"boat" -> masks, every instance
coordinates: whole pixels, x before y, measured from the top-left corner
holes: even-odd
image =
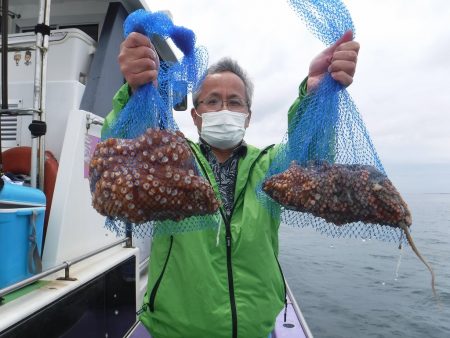
[[[0,199],[0,218],[13,212],[17,215],[40,215],[42,227],[33,238],[41,237],[34,247],[38,254],[34,272],[27,271],[25,258],[13,262],[27,272],[0,283],[0,337],[151,337],[139,322],[137,314],[147,287],[147,275],[151,242],[148,238],[138,238],[128,232],[119,238],[104,227],[105,219],[92,208],[90,190],[86,168],[92,148],[99,139],[104,118],[111,109],[111,99],[124,80],[117,63],[117,53],[123,37],[122,26],[127,15],[137,9],[150,10],[145,1],[133,0],[112,1],[98,0],[16,0],[11,4],[2,0],[2,24],[2,81],[1,140],[3,170],[21,177],[37,197],[28,199],[25,203]],[[313,337],[301,311],[287,284],[287,306],[278,317],[272,337]],[[170,42],[155,36],[153,42],[161,59],[168,61],[177,61],[175,53]],[[15,260],[13,251],[4,252],[0,250],[5,259]],[[13,233],[19,228],[16,220],[7,225]],[[0,239],[0,247],[11,240],[8,233]],[[186,101],[177,108],[186,109]],[[28,248],[28,239],[26,235],[23,241]]]

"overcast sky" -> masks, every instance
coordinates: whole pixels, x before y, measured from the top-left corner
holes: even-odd
[[[381,159],[387,168],[394,165],[411,163],[425,165],[450,162],[450,0],[345,0],[354,22],[356,39],[361,44],[361,48],[354,82],[348,89],[360,112]],[[287,122],[286,112],[297,94],[298,85],[307,74],[309,63],[325,46],[311,34],[285,0],[246,1],[240,0],[147,0],[151,11],[170,10],[175,24],[188,27],[196,33],[198,43],[206,47],[208,51],[210,64],[225,56],[233,57],[245,68],[255,84],[255,90],[252,120],[245,138],[248,143],[260,146],[280,142],[286,130]],[[188,137],[196,139],[197,135],[188,112],[176,112],[175,116],[182,130]],[[441,179],[445,180],[450,193],[450,174],[443,173]]]

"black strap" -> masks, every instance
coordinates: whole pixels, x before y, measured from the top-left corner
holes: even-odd
[[[32,274],[36,274],[42,272],[42,263],[38,248],[37,239],[36,226],[37,212],[33,211],[30,217],[31,225],[31,233],[29,237],[30,245],[28,256],[28,272]]]
[[[47,127],[45,121],[33,120],[31,124],[29,125],[29,129],[33,137],[37,137],[42,136],[46,134]]]
[[[35,26],[34,32],[37,34],[37,33],[41,33],[43,35],[50,35],[50,26],[47,25],[43,23],[40,23]]]

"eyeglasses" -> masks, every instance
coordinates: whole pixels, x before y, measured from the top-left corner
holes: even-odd
[[[226,102],[227,107],[232,111],[241,112],[245,111],[248,106],[248,102],[245,101],[241,98],[232,98],[228,100],[222,100],[221,98],[215,97],[210,97],[198,102],[198,105],[203,104],[204,104],[207,109],[208,112],[215,112],[220,111]]]

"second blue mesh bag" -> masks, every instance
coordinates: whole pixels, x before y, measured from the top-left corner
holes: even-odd
[[[281,219],[283,223],[295,226],[311,226],[321,232],[334,236],[344,236],[364,238],[372,238],[404,242],[403,229],[411,225],[411,216],[407,206],[387,176],[357,108],[346,89],[327,74],[321,81],[317,88],[302,101],[290,123],[288,131],[258,193],[263,203],[277,215],[281,204]],[[332,45],[348,30],[354,31],[353,22],[347,9],[341,1],[311,1],[289,0],[290,4],[314,35],[327,45]]]
[[[190,148],[183,134],[179,131],[172,114],[173,106],[180,102],[187,93],[197,88],[206,72],[207,64],[207,53],[205,49],[195,46],[195,35],[191,30],[173,24],[170,18],[163,12],[151,12],[139,10],[127,16],[124,26],[125,36],[137,31],[151,39],[156,35],[163,39],[170,38],[185,56],[179,62],[161,62],[158,75],[158,83],[144,85],[137,89],[108,130],[104,131],[101,142],[97,146],[90,165],[90,181],[94,208],[103,215],[107,216],[106,226],[118,234],[131,231],[136,235],[157,235],[199,230],[219,226],[219,203],[211,186],[199,171]]]

